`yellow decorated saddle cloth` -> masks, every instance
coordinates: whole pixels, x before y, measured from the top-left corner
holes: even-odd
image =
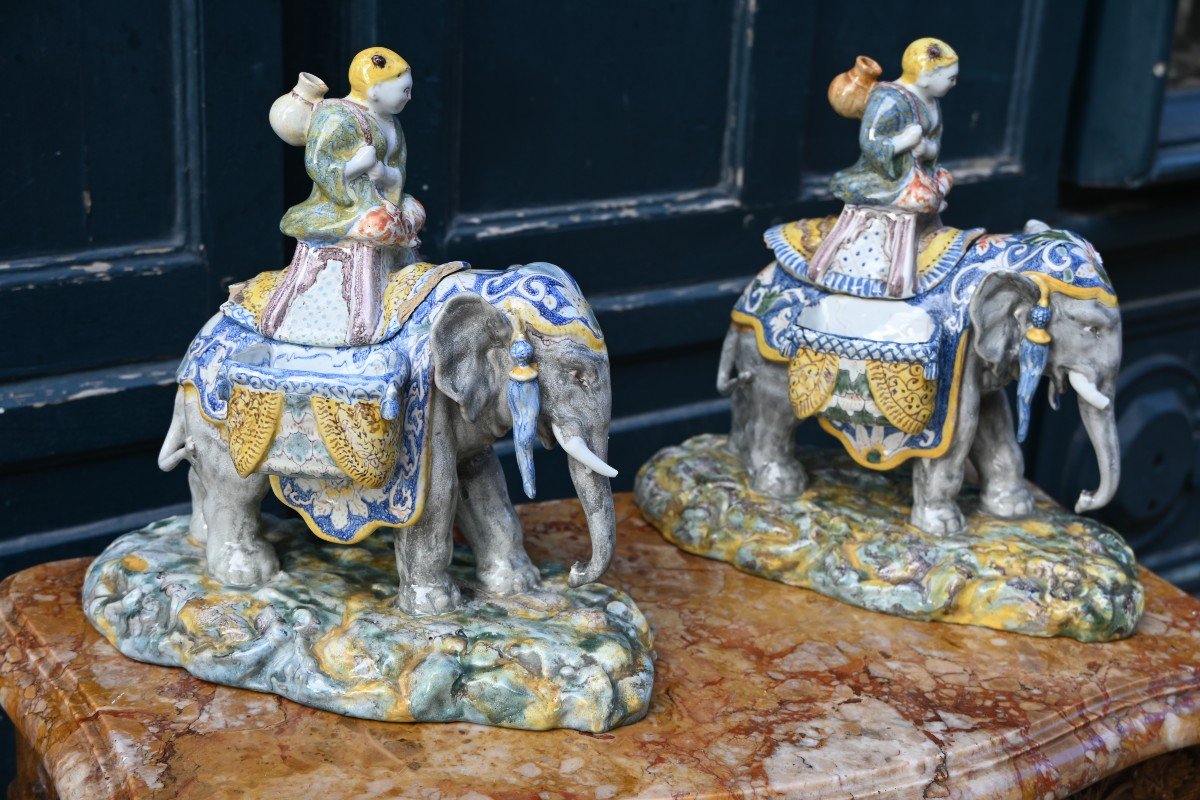
[[[966,305],[946,302],[953,280],[911,300],[884,300],[834,293],[801,280],[775,262],[762,271],[750,284],[731,314],[735,324],[754,330],[764,357],[788,364],[789,395],[794,413],[800,420],[815,416],[826,431],[837,437],[857,462],[871,469],[889,469],[912,457],[932,458],[941,455],[952,440],[968,323]]]
[[[809,283],[816,283],[826,290],[863,297],[884,298],[890,296],[886,282],[865,267],[873,261],[886,262],[883,252],[884,242],[878,244],[879,253],[868,252],[872,247],[869,236],[864,238],[860,248],[844,248],[840,260],[848,262],[820,276],[819,281],[811,274],[810,265],[817,251],[838,222],[838,216],[803,219],[773,227],[764,234],[764,238],[779,264],[796,278]],[[917,243],[917,283],[913,294],[922,294],[936,287],[956,266],[972,243],[984,233],[983,229],[963,230],[945,226],[932,226],[920,233]]]

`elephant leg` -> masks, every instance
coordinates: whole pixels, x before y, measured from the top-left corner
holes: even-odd
[[[540,575],[524,549],[521,524],[510,500],[503,472],[498,457],[492,447],[487,447],[483,452],[459,464],[458,471],[461,488],[456,520],[459,528],[469,543],[476,557],[478,578],[487,591],[499,594],[510,594],[534,589],[539,585]]]
[[[431,426],[432,447],[429,482],[430,487],[421,518],[409,527],[394,529],[394,543],[399,582],[396,605],[406,613],[414,616],[444,613],[455,609],[460,601],[460,592],[448,573],[453,551],[453,524],[458,503],[459,489],[452,439],[446,432],[450,429],[450,421],[435,401],[434,416]]]
[[[190,481],[194,491],[197,483],[201,488],[202,524],[206,530],[205,544],[208,575],[224,584],[239,587],[255,587],[264,584],[279,571],[279,562],[273,547],[262,535],[261,504],[269,485],[266,475],[254,474],[245,479],[238,475],[224,443],[215,428],[200,419],[194,408],[189,411],[192,418],[188,427],[196,446]]]
[[[795,432],[798,422],[789,399],[787,366],[768,362],[758,352],[754,335],[749,333],[742,336],[737,345],[737,364],[751,364],[754,377],[749,383],[736,388],[733,393],[733,422],[729,445],[747,467],[753,488],[759,492],[781,498],[792,497],[804,491],[807,483],[805,472],[795,455]]]
[[[208,530],[204,515],[204,508],[205,496],[204,485],[198,469],[194,466],[189,468],[188,480],[192,501],[192,511],[189,524],[189,536],[199,543],[206,543],[208,536]]]
[[[913,504],[910,519],[911,524],[927,533],[939,535],[950,535],[963,532],[966,527],[965,519],[957,503],[957,497],[962,485],[966,462],[976,431],[980,411],[979,366],[974,354],[969,354],[960,385],[957,422],[950,447],[941,457],[934,459],[916,459],[913,474]]]
[[[986,513],[1005,518],[1025,516],[1032,512],[1034,506],[1032,493],[1024,480],[1024,464],[1022,452],[1017,442],[1011,410],[1006,395],[1001,391],[992,391],[981,398],[978,427],[971,450],[971,459],[979,473],[982,487],[981,506]]]

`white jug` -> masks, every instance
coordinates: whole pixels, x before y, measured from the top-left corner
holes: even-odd
[[[327,86],[321,79],[310,73],[301,72],[294,88],[287,94],[282,95],[272,104],[269,114],[269,121],[276,134],[285,142],[294,146],[304,146],[306,142],[308,126],[316,104],[321,101],[328,90]]]

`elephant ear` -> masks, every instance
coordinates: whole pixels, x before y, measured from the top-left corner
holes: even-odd
[[[1039,298],[1038,290],[1032,281],[1015,273],[995,272],[985,277],[973,295],[970,312],[974,335],[974,347],[978,355],[989,364],[998,365],[1012,363],[1017,359],[1025,325],[1030,310]]]
[[[439,390],[459,404],[465,418],[474,422],[488,402],[496,397],[500,389],[502,351],[512,337],[512,326],[505,314],[476,295],[461,294],[448,299],[432,327],[430,338],[435,384]]]

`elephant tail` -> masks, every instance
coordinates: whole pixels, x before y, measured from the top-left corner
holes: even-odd
[[[740,330],[737,325],[731,325],[723,343],[720,358],[716,386],[718,393],[723,397],[729,396],[736,389],[749,383],[753,378],[753,374],[749,371],[737,372],[736,357],[735,353]]]
[[[184,423],[184,392],[181,386],[176,395],[171,423],[159,453],[157,462],[160,469],[165,472],[170,471],[186,458],[187,452]]]

